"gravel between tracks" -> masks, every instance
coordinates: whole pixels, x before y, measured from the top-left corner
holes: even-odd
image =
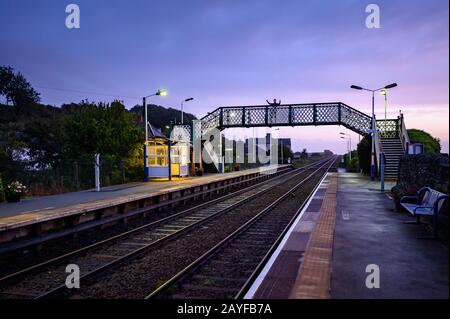
[[[204,298],[229,299],[234,298],[244,284],[289,223],[301,205],[306,199],[320,179],[316,174],[305,187],[301,187],[285,200],[280,203],[273,209],[228,243],[195,269],[160,296],[158,298],[166,299],[173,298],[179,299]]]
[[[143,256],[136,258],[117,268],[109,270],[97,278],[81,282],[81,288],[70,297],[77,298],[142,298],[162,284],[232,232],[280,196],[297,181],[305,177],[306,173],[276,188],[261,198],[251,201],[246,205],[235,209],[215,219],[209,223],[185,235],[162,246],[147,252]],[[291,209],[296,209],[302,205],[307,195],[315,186],[322,175],[323,171],[305,183],[302,187],[304,195],[295,197],[296,205],[292,204]],[[69,297],[70,295],[57,296],[60,297]]]
[[[80,233],[75,237],[68,237],[57,240],[44,243],[42,247],[39,251],[32,249],[25,249],[0,255],[0,278],[9,274],[31,266],[70,252],[89,245],[125,232],[143,225],[177,213],[217,198],[225,196],[229,193],[219,194],[212,192],[210,196],[206,199],[188,200],[185,205],[178,205],[172,208],[167,207],[159,211],[155,211],[145,217],[141,215],[131,219],[126,223],[119,223],[104,229],[99,232],[97,227],[91,230]],[[231,191],[236,191],[244,188],[248,186],[242,186],[238,187],[234,187]],[[261,183],[259,182],[253,185]]]

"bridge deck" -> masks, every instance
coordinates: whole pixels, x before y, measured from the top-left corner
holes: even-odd
[[[409,215],[393,212],[393,202],[383,193],[379,192],[379,183],[369,182],[367,178],[359,174],[339,173],[337,192],[334,197],[326,191],[332,184],[331,175],[323,182],[297,223],[286,236],[285,240],[272,257],[248,295],[257,298],[448,298],[449,272],[448,243],[434,241],[420,240],[416,238],[418,232],[424,232],[423,228],[416,225],[406,225],[401,222],[411,219]],[[365,284],[367,274],[366,266],[370,264],[377,264],[380,270],[380,288],[368,289]],[[336,221],[327,226],[332,226],[334,234],[330,240],[324,237],[324,224],[319,225],[322,217],[327,222]],[[326,252],[331,242],[331,252]],[[330,216],[330,207],[335,208]],[[309,268],[314,263],[314,269]]]

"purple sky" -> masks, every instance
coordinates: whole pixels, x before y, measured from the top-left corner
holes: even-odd
[[[407,127],[424,129],[441,139],[444,152],[448,152],[449,136],[448,126],[449,122],[449,2],[445,0],[411,1],[361,1],[355,0],[327,1],[309,0],[285,1],[267,0],[111,1],[0,0],[0,65],[10,65],[25,75],[41,94],[44,103],[58,105],[87,98],[94,101],[111,100],[108,94],[118,95],[129,108],[141,102],[140,97],[161,88],[167,88],[170,95],[152,101],[163,106],[179,107],[181,100],[187,97],[196,98],[184,107],[200,118],[218,106],[264,104],[266,98],[279,98],[284,103],[299,103],[340,101],[368,113],[370,109],[370,94],[349,89],[351,83],[375,88],[395,81],[400,85],[389,94],[389,115],[395,118],[400,108],[405,115]],[[338,127],[297,127],[279,129],[278,136],[292,137],[294,149],[322,150],[326,148],[342,153],[347,148],[337,133],[346,130]],[[70,3],[79,4],[81,11],[81,28],[70,30],[65,27],[65,6]],[[378,3],[381,11],[381,29],[367,29],[365,6],[370,3]],[[225,132],[230,136],[253,135],[253,129],[236,129]],[[378,119],[384,116],[382,97],[377,95],[376,107]],[[96,94],[51,90],[47,88],[92,92]],[[358,138],[356,134],[352,134],[354,147]]]

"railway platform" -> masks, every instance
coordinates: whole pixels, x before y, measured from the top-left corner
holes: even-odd
[[[215,193],[224,192],[233,187],[247,185],[267,178],[273,174],[289,168],[292,165],[279,165],[275,167],[264,167],[221,174],[210,174],[199,177],[190,177],[169,181],[158,181],[126,184],[102,188],[99,193],[92,190],[26,199],[18,203],[0,203],[0,251],[19,248],[23,246],[34,244],[46,236],[51,239],[66,235],[71,232],[75,233],[83,229],[117,222],[136,215],[148,213],[153,210],[202,197]]]
[[[380,183],[369,181],[367,177],[360,174],[339,172],[327,174],[275,251],[248,292],[246,298],[264,299],[275,298],[307,299],[314,298],[364,298],[449,298],[449,262],[448,243],[417,239],[418,232],[425,231],[420,226],[403,224],[412,218],[405,213],[396,212],[388,193],[380,192]],[[386,185],[388,191],[391,185]]]

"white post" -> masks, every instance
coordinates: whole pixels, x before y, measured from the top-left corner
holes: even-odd
[[[224,165],[225,167],[225,156],[222,156],[221,158],[222,162],[221,169],[221,173],[224,174],[225,172]]]
[[[374,181],[375,179],[375,121],[374,104],[375,106],[374,99],[375,101],[374,95],[374,91],[372,91],[372,122],[371,126],[372,130],[371,141],[371,165],[370,172],[371,180]]]
[[[351,136],[349,133],[349,159],[351,162],[352,158],[352,147]]]
[[[146,97],[143,97],[144,117],[145,136],[144,151],[144,177],[145,181],[149,181],[148,166],[148,114],[146,101]]]
[[[281,138],[281,164],[284,164],[284,152],[283,145],[283,141]]]
[[[100,190],[100,153],[99,155],[98,153],[94,155],[95,163],[95,188],[98,193]]]

